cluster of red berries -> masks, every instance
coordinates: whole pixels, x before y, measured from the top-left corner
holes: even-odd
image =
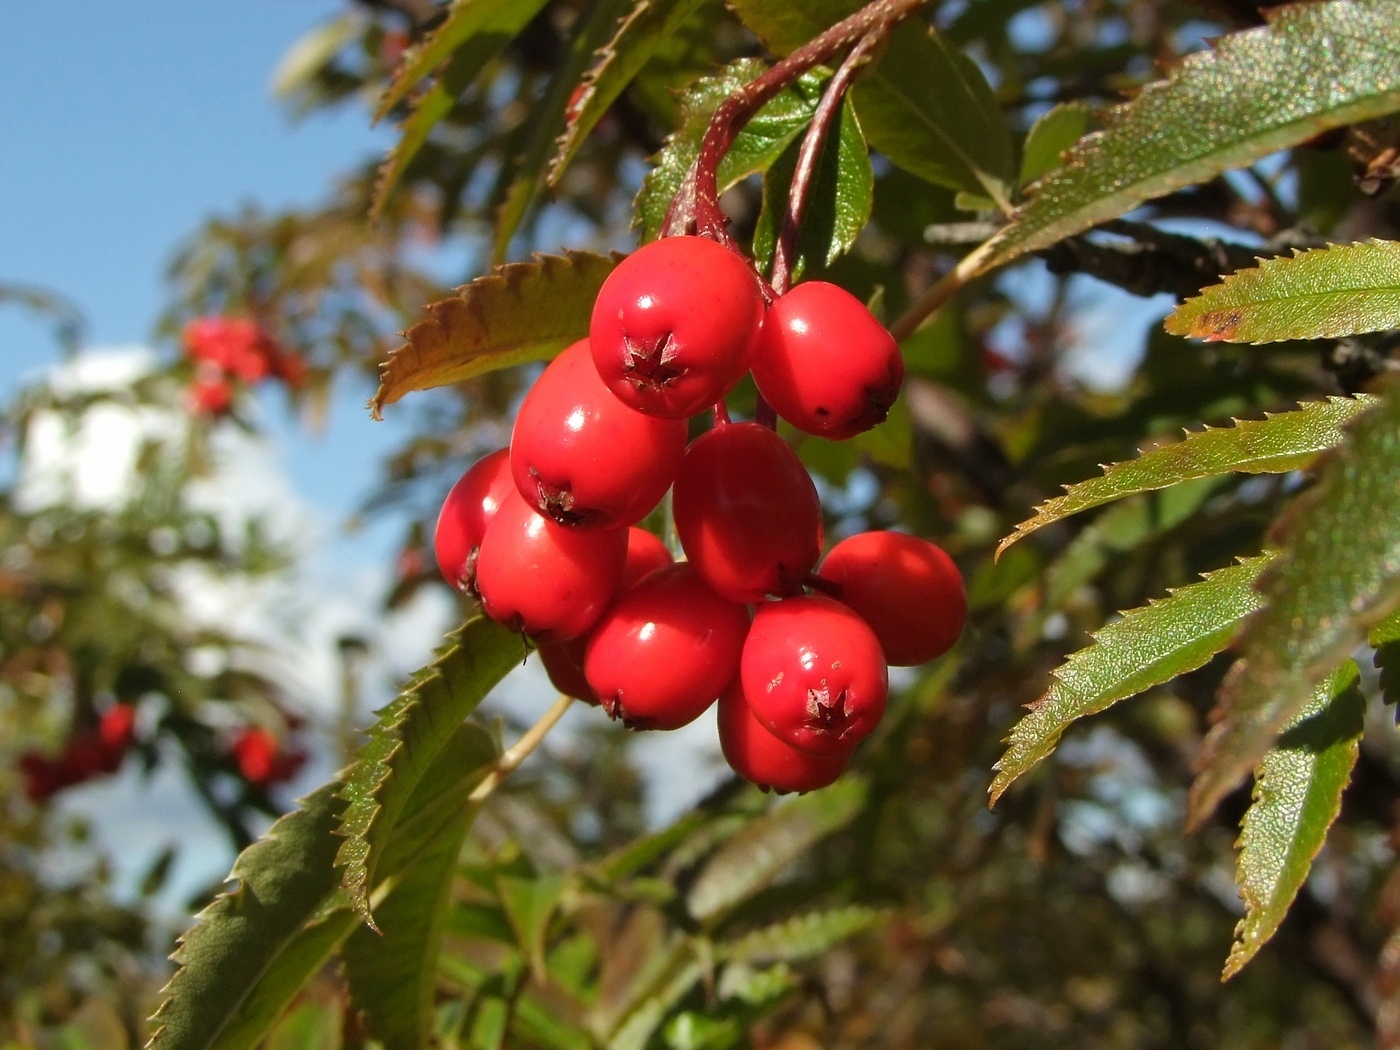
[[[31,800],[40,801],[50,798],[60,791],[100,776],[116,772],[134,740],[136,708],[132,705],[117,703],[103,711],[95,728],[72,733],[61,753],[52,758],[35,751],[28,751],[20,757],[19,764],[26,794]]]
[[[237,386],[275,377],[295,389],[306,380],[306,364],[300,357],[283,348],[251,318],[208,316],[190,321],[182,331],[182,341],[185,353],[197,366],[187,393],[190,412],[221,417],[230,411]]]
[[[927,541],[897,533],[863,533],[836,544],[818,571],[824,529],[818,491],[795,453],[770,426],[725,421],[690,441],[688,417],[717,405],[747,372],[779,415],[804,432],[835,439],[849,438],[881,422],[902,386],[903,365],[896,342],[861,302],[839,287],[820,282],[802,284],[768,304],[747,260],[707,238],[675,237],[652,243],[625,259],[603,284],[594,306],[589,335],[551,363],[523,400],[509,445],[471,467],[449,493],[439,517],[434,549],[447,581],[480,600],[488,616],[533,638],[555,686],[637,729],[678,729],[719,700],[720,740],[728,762],[742,777],[778,791],[806,791],[831,783],[845,769],[855,745],[874,730],[886,707],[889,664],[920,664],[948,649],[961,632],[966,606],[962,580],[947,553]],[[684,562],[675,563],[662,541],[637,526],[668,490]]]

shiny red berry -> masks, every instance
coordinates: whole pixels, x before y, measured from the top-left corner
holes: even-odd
[[[951,558],[938,546],[915,536],[892,532],[865,532],[840,541],[826,556],[817,574],[823,590],[857,612],[874,631],[891,666],[913,666],[934,658],[949,650],[961,634],[966,617],[967,601],[963,579]]]
[[[589,342],[598,374],[616,396],[641,412],[673,418],[686,418],[714,405],[747,373],[755,341],[766,307],[755,275],[743,257],[711,240],[698,237],[669,237],[647,244],[623,260],[603,284],[593,308]]]
[[[656,569],[672,564],[674,560],[669,550],[663,542],[653,534],[637,526],[632,526],[628,531],[626,560],[619,589],[620,592],[630,587],[642,578]]]
[[[439,570],[448,583],[474,597],[479,597],[475,583],[477,554],[486,528],[508,493],[515,491],[510,472],[508,449],[500,449],[485,456],[470,467],[449,491],[438,517],[434,541],[435,556]]]
[[[510,454],[513,477],[520,494],[539,511],[560,524],[605,529],[634,525],[657,504],[672,483],[688,438],[684,420],[659,418],[636,411],[614,397],[596,374],[586,340],[573,344],[549,365],[524,399],[514,426]]]
[[[610,716],[635,729],[676,729],[694,720],[716,700],[722,688],[735,675],[749,624],[748,608],[715,595],[689,564],[682,563],[655,570],[617,598],[590,634],[584,665],[586,678]]]
[[[583,666],[588,634],[562,642],[541,642],[537,649],[541,662],[551,683],[560,693],[593,705],[599,705],[599,699],[585,677]]]
[[[805,433],[836,440],[852,437],[882,422],[899,394],[905,366],[896,341],[861,301],[837,285],[813,280],[794,287],[770,306],[752,362],[753,379],[764,397],[781,417]]]
[[[673,496],[674,521],[682,545],[691,563],[712,588],[731,601],[754,603],[771,597],[798,593],[819,555],[822,539],[821,505],[813,482],[797,456],[773,430],[750,422],[720,425],[691,442],[677,475]]]
[[[529,634],[538,641],[565,640],[582,634],[596,622],[616,592],[626,559],[627,530],[584,530],[561,526],[535,512],[512,488],[506,495],[482,538],[476,566],[476,584],[487,615],[512,629]]]
[[[743,690],[755,717],[781,740],[809,754],[828,756],[847,751],[876,728],[887,706],[888,670],[878,639],[861,618],[846,606],[820,595],[800,595],[758,607],[740,660]]]
[[[741,777],[767,790],[783,793],[815,790],[833,783],[845,770],[852,752],[847,748],[825,756],[807,754],[778,739],[755,718],[744,695],[741,679],[737,676],[720,696],[718,707],[718,731],[722,751],[730,767]]]

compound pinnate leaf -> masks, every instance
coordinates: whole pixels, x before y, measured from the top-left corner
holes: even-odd
[[[634,8],[621,22],[609,43],[598,52],[597,60],[578,86],[576,98],[568,105],[566,129],[558,139],[555,155],[548,172],[548,184],[556,185],[578,150],[606,111],[637,75],[667,37],[672,36],[699,5],[702,0],[638,0]]]
[[[1095,631],[1093,644],[1073,654],[1055,672],[1051,687],[1013,728],[990,790],[991,805],[1018,778],[1055,749],[1064,731],[1076,720],[1100,712],[1118,702],[1199,667],[1228,645],[1247,616],[1263,605],[1253,585],[1272,555],[1264,554],[1209,574],[1202,581],[1176,589],[1169,596],[1123,614],[1123,618]]]
[[[672,199],[680,188],[699,151],[700,143],[715,110],[735,89],[761,75],[767,67],[757,59],[741,59],[714,76],[703,78],[690,87],[681,98],[682,125],[669,136],[655,157],[634,203],[634,213],[645,242],[659,237]],[[732,147],[721,160],[717,173],[717,185],[721,193],[753,173],[766,171],[809,123],[820,99],[822,85],[829,77],[829,72],[813,70],[805,74],[761,108],[736,135]]]
[[[1042,179],[1008,225],[976,253],[976,264],[964,268],[986,270],[1125,213],[1147,200],[1213,178],[1224,170],[1249,164],[1328,129],[1380,116],[1400,108],[1400,27],[1391,0],[1338,0],[1328,3],[1296,3],[1269,10],[1269,25],[1224,36],[1213,49],[1188,56],[1166,80],[1146,86],[1135,98],[1105,114],[1104,129],[1082,140],[1063,165]]]
[[[1352,424],[1344,443],[1320,465],[1318,484],[1298,498],[1286,514],[1280,532],[1282,550],[1258,585],[1267,604],[1247,625],[1240,644],[1241,655],[1221,686],[1211,728],[1201,748],[1198,775],[1186,802],[1188,823],[1198,826],[1266,752],[1280,731],[1308,701],[1317,685],[1365,638],[1368,629],[1400,605],[1400,390],[1393,386]]]
[[[1102,476],[1068,486],[1065,493],[1039,506],[1034,516],[1022,522],[998,545],[998,554],[1033,531],[1069,516],[1122,497],[1229,472],[1252,473],[1283,473],[1307,467],[1318,454],[1341,443],[1346,423],[1370,406],[1374,400],[1364,394],[1355,398],[1332,397],[1325,401],[1305,403],[1294,411],[1266,415],[1263,420],[1235,420],[1233,426],[1188,433],[1183,441],[1142,453],[1138,458],[1106,466]]]
[[[720,920],[728,911],[762,889],[823,838],[844,826],[858,814],[866,799],[867,789],[863,780],[849,774],[829,787],[782,803],[735,834],[708,861],[694,880],[687,898],[687,907],[693,918],[707,924]]]
[[[180,967],[163,990],[164,1000],[151,1020],[154,1032],[147,1050],[243,1050],[257,1045],[306,980],[319,971],[339,943],[355,927],[351,912],[326,907],[336,894],[334,829],[341,804],[331,783],[302,799],[299,808],[280,818],[264,836],[240,854],[228,877],[236,886],[222,894],[196,916],[194,926],[182,936],[173,958]]]
[[[618,260],[588,252],[566,252],[563,256],[537,255],[533,261],[508,264],[458,289],[456,295],[425,306],[429,316],[404,333],[408,342],[391,353],[381,373],[379,388],[369,404],[376,419],[385,407],[412,391],[447,385],[498,369],[536,360],[548,359],[587,334],[593,303],[603,282]]]
[[[1365,711],[1356,665],[1349,660],[1316,688],[1311,699],[1287,726],[1274,747],[1265,754],[1256,770],[1253,800],[1242,821],[1236,879],[1247,912],[1236,928],[1235,939],[1221,977],[1226,980],[1238,973],[1277,929],[1307,877],[1311,864],[1340,810],[1341,800],[1357,758]]]
[[[861,76],[851,94],[869,143],[902,169],[936,184],[987,196],[1009,210],[1010,186],[1015,176],[1013,145],[1009,128],[978,66],[950,42],[915,17],[895,28],[873,68]],[[732,0],[731,6],[771,50],[782,55],[792,51],[862,6],[857,0]]]
[[[339,794],[347,803],[337,831],[344,837],[334,861],[341,870],[341,884],[355,910],[373,928],[369,893],[375,869],[411,794],[462,721],[473,712],[492,687],[525,658],[526,648],[519,636],[479,615],[451,635],[435,660],[415,675],[405,690],[378,714],[377,720],[346,774]]]
[[[1296,252],[1293,256],[1265,260],[1256,268],[1238,271],[1177,307],[1164,324],[1169,333],[1208,340],[1255,344],[1294,339],[1334,338],[1400,327],[1400,242],[1375,240]]]
[[[714,949],[719,960],[757,964],[802,960],[820,955],[852,936],[874,926],[882,920],[882,913],[875,909],[859,906],[851,906],[806,914],[750,932],[734,940],[717,944]]]

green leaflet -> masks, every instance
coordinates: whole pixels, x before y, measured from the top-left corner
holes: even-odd
[[[1346,424],[1374,403],[1374,399],[1362,394],[1356,398],[1332,397],[1325,401],[1304,403],[1295,411],[1265,415],[1263,420],[1236,420],[1233,426],[1189,433],[1181,442],[1142,453],[1138,458],[1106,466],[1102,476],[1066,487],[1066,493],[1037,507],[1037,514],[1021,523],[998,545],[998,556],[1009,546],[1039,528],[1082,511],[1128,495],[1229,472],[1258,473],[1282,473],[1307,467],[1318,454],[1341,443]]]
[[[414,792],[384,860],[386,871],[408,866],[375,910],[382,934],[359,924],[340,950],[345,974],[353,1001],[370,1033],[389,1050],[415,1050],[430,1043],[441,944],[460,847],[480,807],[468,805],[467,796],[497,755],[495,743],[485,730],[469,722],[458,726]]]
[[[492,687],[527,654],[520,637],[480,615],[453,633],[435,661],[417,673],[404,691],[379,713],[378,719],[344,779],[339,794],[347,803],[337,832],[345,838],[334,859],[341,872],[341,884],[355,910],[368,925],[374,926],[369,897],[380,855],[404,810],[408,798],[460,723],[473,712]]]
[[[545,959],[548,928],[566,885],[564,876],[557,874],[532,878],[501,875],[496,878],[497,893],[511,926],[515,932],[520,949],[537,981],[543,986],[548,983]]]
[[[864,804],[867,793],[865,781],[848,774],[831,786],[780,804],[733,836],[709,859],[692,884],[686,902],[689,913],[707,927],[719,921],[731,909],[765,887],[823,838],[851,822]]]
[[[1248,165],[1278,150],[1295,145],[1327,129],[1387,114],[1400,107],[1400,27],[1391,0],[1339,0],[1329,3],[1293,4],[1270,10],[1269,25],[1221,37],[1214,49],[1189,56],[1167,79],[1147,86],[1134,99],[1107,112],[1103,130],[1081,141],[1064,164],[1038,182],[1034,195],[1016,210],[1011,223],[982,247],[964,269],[982,272],[1130,211],[1147,200],[1212,178],[1226,169]]]
[[[1221,979],[1233,977],[1274,934],[1307,877],[1312,862],[1340,810],[1341,798],[1357,758],[1365,711],[1356,665],[1348,659],[1329,679],[1319,684],[1308,702],[1284,730],[1276,745],[1263,756],[1256,771],[1253,801],[1242,821],[1236,879],[1247,912],[1235,930],[1235,939]]]
[[[1334,338],[1400,327],[1400,242],[1375,240],[1296,252],[1293,256],[1264,260],[1257,268],[1238,271],[1178,306],[1165,322],[1167,332],[1213,341],[1260,343],[1294,339]]]
[[[564,132],[557,141],[555,155],[548,170],[548,183],[556,186],[568,165],[605,112],[640,71],[667,37],[673,35],[699,5],[702,0],[638,0],[634,8],[619,25],[610,42],[597,53],[597,60],[578,86],[578,97],[568,106],[568,120]]]
[[[1393,383],[1376,405],[1355,420],[1344,444],[1321,465],[1318,484],[1298,498],[1283,518],[1282,551],[1258,584],[1268,606],[1252,619],[1241,641],[1241,655],[1222,685],[1214,715],[1215,723],[1203,744],[1187,806],[1188,823],[1198,825],[1267,751],[1275,737],[1312,696],[1313,690],[1366,636],[1367,629],[1400,605],[1400,398]]]
[[[717,106],[735,89],[763,74],[766,65],[756,59],[740,59],[716,75],[698,80],[681,98],[682,123],[653,158],[633,207],[643,242],[659,237],[671,200],[682,184],[699,151],[700,142]],[[717,172],[717,184],[721,192],[757,172],[766,171],[809,123],[830,72],[819,70],[808,72],[766,104],[738,133],[730,150],[722,159]]]
[[[1400,611],[1379,622],[1370,632],[1367,642],[1375,649],[1374,664],[1379,673],[1379,685],[1383,701],[1390,705],[1400,705]]]
[[[552,357],[587,334],[593,303],[605,278],[618,260],[587,252],[568,251],[563,255],[536,255],[533,261],[506,264],[458,289],[454,296],[426,305],[429,316],[406,331],[407,342],[391,353],[381,372],[379,388],[369,404],[373,415],[379,419],[383,408],[413,391],[454,383],[501,368]]]
[[[932,183],[991,197],[1001,208],[1010,210],[1010,186],[1015,176],[1014,153],[1010,130],[978,66],[946,39],[913,16],[894,30],[874,67],[860,77],[851,94],[869,144],[884,153],[895,165]],[[862,6],[858,0],[733,0],[732,5],[742,21],[776,53],[787,54]]]
[[[1090,109],[1085,103],[1076,101],[1057,104],[1035,121],[1028,133],[1024,145],[1018,185],[1025,187],[1063,163],[1065,154],[1090,129],[1092,118]]]
[[[860,906],[851,906],[806,914],[750,932],[736,939],[716,945],[716,957],[723,961],[758,964],[805,959],[822,954],[846,939],[873,926],[882,919],[882,914],[874,909]]]
[[[994,767],[998,772],[989,790],[992,806],[1013,781],[1053,751],[1069,724],[1202,665],[1227,646],[1246,617],[1263,605],[1253,583],[1272,556],[1265,554],[1208,574],[1203,581],[1179,588],[1164,598],[1130,611],[1093,634],[1093,644],[1071,655],[1055,672],[1050,689],[1013,728],[1004,754]]]
[[[844,101],[834,128],[828,135],[811,184],[805,213],[799,230],[791,274],[794,283],[805,270],[824,267],[849,250],[870,218],[873,205],[874,177],[865,140],[848,95]],[[753,254],[761,269],[771,264],[788,204],[790,187],[801,147],[801,138],[794,139],[764,176],[761,208],[754,235]]]

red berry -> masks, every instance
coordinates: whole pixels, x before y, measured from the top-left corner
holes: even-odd
[[[582,530],[560,526],[536,513],[512,487],[486,529],[478,554],[476,582],[486,614],[500,623],[533,636],[537,641],[564,640],[583,634],[596,622],[617,590],[626,557],[627,530]]]
[[[967,602],[963,579],[951,558],[939,547],[915,536],[892,532],[866,532],[844,539],[829,552],[816,575],[831,586],[822,589],[855,611],[874,631],[891,666],[913,666],[943,654],[958,640],[966,618]]]
[[[187,324],[182,334],[186,352],[192,359],[210,364],[247,382],[254,382],[263,378],[269,373],[271,358],[277,349],[255,320],[248,318],[219,317],[198,318]]]
[[[487,526],[508,494],[515,491],[510,474],[508,449],[500,449],[485,456],[465,472],[448,493],[438,517],[434,541],[435,557],[440,571],[448,583],[475,598],[480,598],[476,588],[476,559]]]
[[[641,412],[683,419],[714,405],[746,374],[765,306],[756,277],[743,257],[706,238],[670,236],[644,246],[622,261],[602,285],[593,309],[589,342],[598,373],[616,396]]]
[[[246,781],[256,786],[265,786],[273,780],[275,762],[279,748],[276,737],[267,729],[260,727],[247,727],[236,737],[230,749],[240,774]]]
[[[586,678],[610,716],[635,729],[676,729],[694,720],[710,706],[736,671],[749,623],[748,609],[716,595],[687,563],[657,569],[617,598],[590,634],[584,664]]]
[[[744,695],[741,680],[737,675],[720,697],[718,708],[718,728],[721,747],[728,764],[738,775],[763,788],[781,793],[810,791],[832,784],[848,766],[851,750],[840,750],[828,756],[815,756],[796,749],[776,737],[755,718]]]
[[[653,534],[641,528],[633,526],[628,531],[626,559],[619,588],[619,593],[628,588],[654,570],[672,564],[674,560],[669,550],[663,542]]]
[[[218,417],[226,415],[231,410],[233,399],[233,390],[228,380],[221,374],[216,372],[210,374],[201,369],[187,391],[187,408],[193,414]]]
[[[692,441],[678,472],[673,495],[674,518],[680,541],[691,563],[713,589],[735,602],[757,603],[772,595],[783,596],[798,593],[819,556],[822,539],[821,507],[817,492],[801,461],[773,430],[753,423],[723,424]]]
[[[100,717],[97,734],[106,759],[107,772],[115,771],[134,739],[136,708],[130,704],[118,703],[104,711]]]
[[[524,400],[514,426],[510,454],[513,477],[520,494],[539,511],[560,524],[609,529],[634,525],[657,504],[672,482],[686,444],[688,428],[682,419],[661,419],[635,411],[613,396],[598,377],[585,340],[574,344],[549,365]]]
[[[888,690],[887,665],[875,634],[856,613],[838,602],[819,595],[802,595],[759,606],[744,647],[741,662],[742,687],[755,717],[782,741],[810,754],[830,756],[849,749],[875,729],[885,710]]]
[[[600,701],[585,677],[583,663],[588,635],[566,641],[539,643],[537,651],[550,681],[560,693],[597,706]]]
[[[850,438],[882,422],[898,395],[904,376],[904,362],[894,339],[862,302],[841,287],[816,280],[798,285],[770,305],[751,366],[759,391],[780,416],[805,433],[836,440]]]
[[[18,763],[23,779],[26,796],[32,801],[44,801],[72,783],[56,763],[35,751],[27,751],[20,758]]]

